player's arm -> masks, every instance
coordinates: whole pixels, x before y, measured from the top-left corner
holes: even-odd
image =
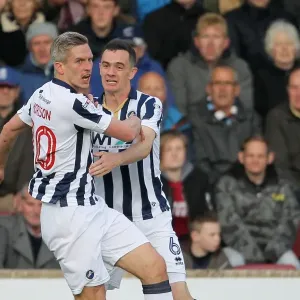
[[[114,168],[123,165],[127,165],[146,158],[149,154],[152,148],[153,142],[155,138],[156,134],[153,129],[146,126],[142,126],[142,132],[143,138],[140,136],[137,138],[136,143],[132,144],[129,148],[124,151],[116,153],[104,152],[100,152],[93,154],[97,157],[99,157],[99,160],[92,164],[89,171],[92,176],[103,176],[108,173]]]
[[[73,111],[72,116],[74,124],[75,124],[83,128],[89,129],[97,132],[101,134],[105,133],[105,134],[113,137],[123,141],[129,142],[135,139],[140,132],[141,127],[141,123],[140,119],[136,117],[132,117],[126,120],[121,121],[114,119],[109,115],[102,110],[101,106],[97,107],[93,103],[92,99],[88,99],[84,96],[76,95],[78,96],[75,100],[73,106]]]
[[[0,137],[0,180],[1,182],[4,178],[4,168],[6,164],[8,157],[10,151],[17,137],[28,125],[22,121],[18,114],[16,114],[12,119],[5,124],[1,132]]]

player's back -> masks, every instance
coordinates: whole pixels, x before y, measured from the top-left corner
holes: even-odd
[[[87,98],[81,94],[77,94],[70,86],[59,80],[55,79],[47,83],[35,92],[26,105],[20,111],[28,110],[28,115],[32,122],[33,127],[34,159],[36,172],[30,183],[30,192],[34,198],[41,200],[45,202],[55,203],[60,200],[60,206],[77,205],[94,205],[96,200],[94,193],[94,185],[93,178],[88,174],[88,169],[92,161],[90,130],[83,127],[77,124],[86,125],[84,119],[95,124],[102,118],[100,112]]]

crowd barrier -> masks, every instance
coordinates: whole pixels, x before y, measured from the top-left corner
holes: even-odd
[[[188,277],[187,281],[192,294],[199,300],[292,300],[300,298],[299,292],[300,282],[300,271],[287,270],[226,270],[222,271],[208,270],[199,271],[188,271]],[[72,300],[73,298],[65,281],[60,271],[38,270],[2,270],[0,273],[0,299],[3,300]],[[127,273],[122,282],[121,289],[108,292],[107,296],[107,300],[143,300],[142,288],[140,283],[137,279]]]

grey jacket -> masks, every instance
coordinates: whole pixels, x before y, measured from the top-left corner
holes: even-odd
[[[174,94],[177,107],[184,116],[187,116],[192,109],[193,105],[198,104],[205,99],[206,93],[206,87],[209,81],[210,73],[210,69],[207,64],[199,54],[195,48],[173,59],[168,66],[167,73],[171,88]],[[231,66],[237,71],[241,92],[241,101],[246,109],[253,109],[253,99],[252,76],[249,68],[245,61],[244,61],[228,51],[225,51],[222,58],[220,59],[219,63]]]
[[[265,179],[262,185],[258,186],[249,181],[242,166],[236,166],[230,173],[222,177],[217,184],[215,198],[219,219],[221,226],[223,239],[227,246],[231,247],[240,252],[245,258],[248,263],[257,263],[269,261],[276,262],[283,253],[292,249],[296,237],[297,229],[300,218],[300,210],[296,199],[288,183],[278,178],[273,166],[268,167]]]
[[[237,159],[237,155],[244,141],[251,136],[257,134],[261,133],[260,121],[256,114],[252,111],[245,111],[241,105],[239,105],[237,114],[231,125],[227,125],[224,121],[220,121],[216,119],[213,112],[208,110],[206,100],[204,100],[198,105],[194,105],[194,107],[189,115],[189,118],[192,125],[196,163],[200,169],[208,174],[210,182],[213,183],[235,163]]]
[[[19,215],[11,216],[0,217],[0,268],[21,269],[56,269],[60,267],[54,256],[43,242],[42,242],[37,258],[36,265],[34,262],[33,253],[31,247],[30,241],[26,227],[23,217]]]

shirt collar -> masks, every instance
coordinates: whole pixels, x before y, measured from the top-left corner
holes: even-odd
[[[63,87],[70,90],[71,94],[72,93],[78,94],[78,93],[72,86],[65,82],[59,79],[55,78],[53,78],[52,81],[53,83]]]

